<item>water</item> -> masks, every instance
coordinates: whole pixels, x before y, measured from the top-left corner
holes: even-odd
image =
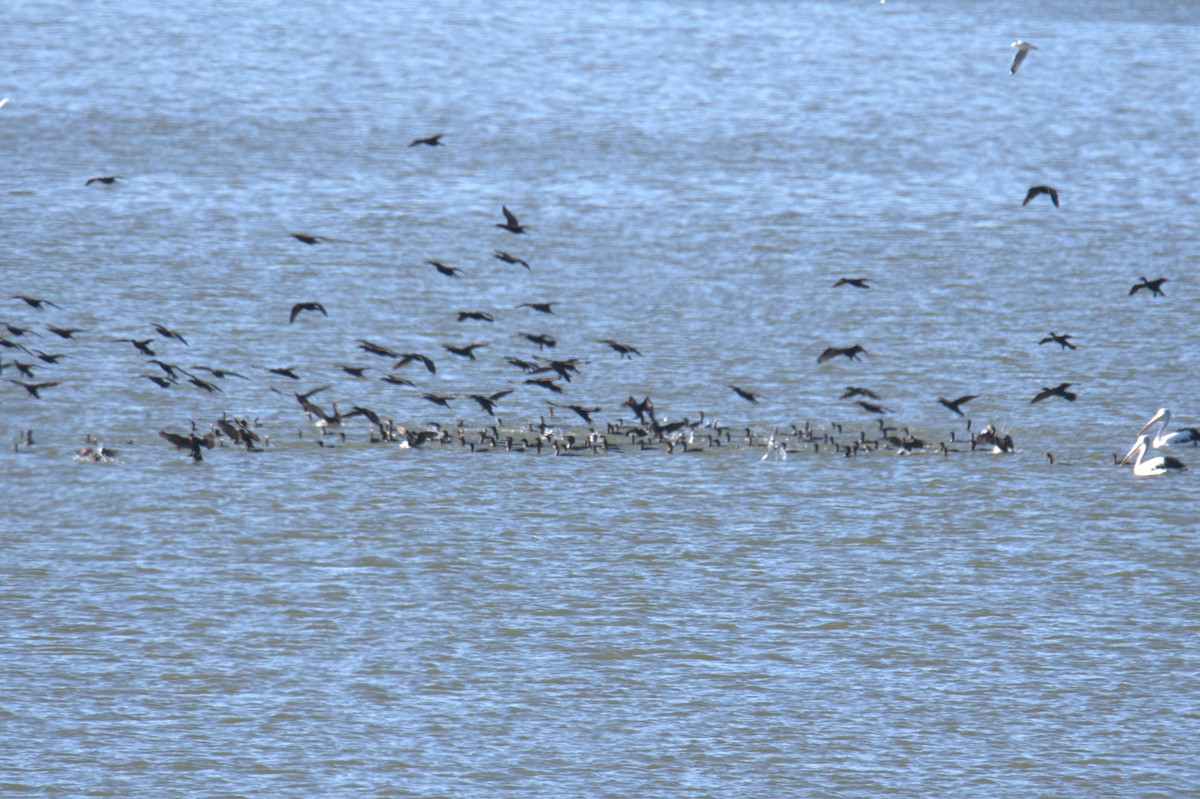
[[[67,357],[55,366],[8,347],[2,360],[35,363],[42,399],[3,382],[0,688],[0,794],[340,796],[1196,796],[1196,481],[1192,473],[1139,481],[1110,462],[1157,407],[1171,407],[1179,425],[1197,425],[1195,331],[1199,12],[1189,3],[782,3],[743,2],[188,5],[14,4],[1,98],[2,321],[42,333],[8,340]],[[583,424],[545,401],[601,407],[596,422],[633,421],[621,400],[652,395],[660,417],[718,420],[731,440],[700,452],[622,450],[571,457],[371,444],[362,418],[323,446],[291,395],[326,384],[321,407],[362,405],[415,430],[433,419],[472,438],[492,420],[466,398],[444,411],[419,395],[512,392],[498,404],[504,435],[530,438],[537,419],[585,436]],[[889,423],[957,451],[946,454],[840,456],[792,441],[788,460],[761,460],[766,436],[808,423],[844,443],[879,430],[874,417],[839,397],[848,384],[878,391]],[[225,414],[257,420],[269,451],[211,450],[198,465],[158,437]],[[540,355],[519,332],[553,334],[556,356],[587,360],[561,396],[527,385],[505,358]],[[164,390],[137,375],[162,373],[125,339],[148,339],[162,361],[237,370],[216,396],[184,383]],[[970,393],[973,430],[991,422],[1018,442],[1010,457],[967,452],[965,425],[935,401]],[[393,362],[360,351],[359,339],[433,356],[439,370],[395,369],[417,387],[382,383]],[[86,432],[120,451],[112,464],[74,462]],[[872,355],[817,365],[822,349],[859,342]],[[1036,182],[1058,187],[1063,207],[1019,202]],[[1127,294],[1140,275],[1168,278],[1164,297]],[[1058,382],[1074,382],[1077,402],[1028,400]],[[1038,44],[1015,77],[1007,74],[1016,37]],[[531,229],[526,237],[495,229],[504,204]],[[1078,351],[1036,344],[1050,330],[1072,333]],[[602,338],[635,345],[644,357],[621,361]],[[298,301],[320,301],[330,313],[286,317]],[[871,277],[873,289],[831,288],[838,277]],[[47,298],[62,307],[35,312],[12,294]],[[461,281],[437,275],[427,258],[462,267]],[[44,323],[85,329],[74,342],[50,335]],[[467,362],[442,346],[488,342]],[[455,321],[462,309],[493,312],[495,323]],[[183,333],[191,346],[156,336],[152,321]],[[530,271],[492,258],[498,248],[530,261]],[[732,394],[729,383],[762,395],[754,406]],[[444,148],[406,146],[441,131]],[[515,306],[553,301],[553,317]],[[334,239],[308,248],[293,231]],[[335,365],[371,366],[358,381]],[[266,373],[294,365],[298,383]]]

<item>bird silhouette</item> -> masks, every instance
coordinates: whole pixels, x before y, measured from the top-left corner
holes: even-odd
[[[511,255],[503,251],[497,250],[493,253],[494,257],[506,263],[520,265],[527,269],[530,269],[530,265],[524,260]]]
[[[854,403],[858,405],[868,412],[878,414],[884,414],[893,412],[880,405],[863,400],[859,400]]]
[[[430,374],[436,374],[436,365],[432,359],[420,353],[405,353],[395,356],[399,359],[393,368],[400,368],[415,360],[422,364]]]
[[[476,360],[474,350],[479,348],[489,346],[485,343],[474,343],[460,347],[449,345],[443,345],[446,350],[461,357],[466,357],[473,361]]]
[[[261,367],[270,373],[291,379],[300,380],[300,377],[295,372],[296,367],[271,368],[265,367]]]
[[[1046,185],[1036,185],[1029,188],[1022,204],[1024,206],[1040,194],[1048,194],[1055,208],[1059,207],[1059,198],[1058,191],[1053,187]]]
[[[553,392],[561,394],[563,390],[559,385],[555,383],[553,378],[530,378],[523,381],[524,383],[544,388]]]
[[[609,339],[598,340],[598,343],[602,343],[607,345],[619,354],[622,359],[626,358],[632,360],[632,355],[643,355],[635,347],[617,342]]]
[[[505,223],[496,223],[495,226],[506,230],[515,234],[521,234],[526,232],[525,228],[519,222],[517,218],[506,206],[502,206],[502,211],[505,218]]]
[[[366,340],[358,339],[360,349],[371,354],[379,355],[385,357],[394,358],[401,358],[400,354],[384,346]]]
[[[324,242],[329,241],[327,237],[302,233],[291,233],[290,236],[307,245],[313,245]]]
[[[428,137],[418,138],[411,141],[408,147],[413,147],[418,145],[435,146],[444,146],[440,140],[444,134],[439,133]]]
[[[553,402],[548,402],[552,407],[568,409],[575,413],[588,424],[592,424],[591,414],[600,412],[602,409],[599,407],[589,407],[571,404],[565,405],[560,405]]]
[[[1015,75],[1020,66],[1028,54],[1028,50],[1035,50],[1040,48],[1033,44],[1019,39],[1011,43],[1011,47],[1018,49],[1010,67],[1010,75]]]
[[[858,360],[858,354],[869,354],[864,348],[857,344],[846,348],[829,347],[824,350],[817,360],[818,363],[824,363],[835,357],[843,356],[851,360]]]
[[[83,332],[87,332],[83,329],[69,328],[64,328],[53,325],[47,324],[43,326],[50,332],[62,338],[74,340],[74,335]]]
[[[45,306],[53,307],[61,310],[61,307],[49,300],[22,295],[13,295],[10,299],[17,299],[22,301],[36,310],[45,310]]]
[[[449,277],[458,278],[463,274],[465,274],[461,268],[449,266],[439,261],[433,260],[426,260],[425,263],[434,267],[440,273]]]
[[[749,402],[757,404],[758,400],[758,395],[732,384],[729,384],[729,388],[733,390],[738,396],[748,401]]]
[[[868,389],[860,387],[848,386],[839,399],[850,399],[858,396],[862,396],[871,399],[879,400],[880,396],[876,393]]]
[[[552,308],[553,303],[549,302],[526,302],[517,306],[517,308],[530,308],[536,311],[547,314],[553,314],[554,312]]]
[[[976,398],[979,395],[965,395],[953,400],[948,400],[942,397],[938,397],[938,402],[959,416],[963,416],[964,414],[960,406],[965,404]]]
[[[1031,404],[1036,403],[1053,396],[1058,396],[1070,402],[1076,401],[1077,393],[1066,390],[1073,384],[1068,382],[1064,382],[1053,388],[1045,387],[1031,400]]]
[[[111,185],[122,178],[116,175],[111,175],[109,176],[102,176],[89,178],[85,182],[85,186],[88,186],[94,183],[99,183],[107,185]]]
[[[35,383],[29,383],[11,378],[5,378],[7,382],[22,386],[27,391],[30,396],[40,399],[40,390],[53,387],[59,385],[59,381],[54,381]]]
[[[490,313],[479,311],[459,311],[457,321],[461,322],[469,319],[474,320],[490,322],[494,322],[494,316]]]
[[[836,287],[847,285],[863,289],[869,289],[870,287],[868,283],[869,278],[841,278],[832,285]]]
[[[328,318],[328,314],[324,306],[319,302],[311,301],[309,302],[299,302],[292,306],[289,318],[289,324],[293,323],[299,314],[304,311],[319,312]]]
[[[1077,349],[1076,345],[1070,344],[1069,339],[1073,337],[1069,334],[1057,334],[1051,330],[1050,333],[1039,341],[1039,345],[1052,342],[1061,344],[1060,349]]]
[[[177,340],[186,346],[190,346],[184,337],[177,332],[169,329],[161,324],[155,323],[151,323],[154,328],[159,334],[165,338]]]
[[[554,348],[557,344],[556,340],[551,336],[544,334],[538,334],[518,333],[518,335],[539,346],[539,349],[543,349],[546,347]]]
[[[1134,285],[1130,290],[1129,294],[1132,295],[1143,289],[1148,289],[1152,296],[1165,296],[1161,288],[1162,284],[1167,281],[1167,278],[1158,278],[1152,281],[1142,275],[1140,283]]]

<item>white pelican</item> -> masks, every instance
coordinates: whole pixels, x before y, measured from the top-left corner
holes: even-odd
[[[1148,436],[1143,434],[1138,436],[1134,445],[1121,461],[1120,465],[1127,464],[1136,452],[1136,459],[1133,470],[1135,476],[1155,476],[1163,474],[1169,471],[1182,471],[1187,469],[1186,465],[1174,457],[1168,456],[1158,456],[1144,461],[1143,458],[1148,448]]]
[[[1161,407],[1139,432],[1139,435],[1145,434],[1155,423],[1161,422],[1159,431],[1150,442],[1150,447],[1156,449],[1174,445],[1190,443],[1194,445],[1200,444],[1200,429],[1194,428],[1182,428],[1171,433],[1167,432],[1171,416],[1170,410]]]
[[[1040,48],[1033,44],[1019,39],[1011,43],[1011,47],[1016,48],[1017,50],[1010,68],[1010,75],[1015,75],[1021,64],[1026,57],[1030,49],[1035,50]]]

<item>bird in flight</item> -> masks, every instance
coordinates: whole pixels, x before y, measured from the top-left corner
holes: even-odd
[[[464,273],[461,268],[449,266],[439,261],[433,260],[426,260],[425,263],[434,267],[440,273],[449,277],[456,278],[460,277]]]
[[[502,211],[506,221],[503,223],[496,223],[495,227],[499,227],[515,234],[521,234],[526,232],[525,228],[519,222],[517,218],[506,206],[502,206]]]
[[[414,139],[408,146],[411,147],[419,145],[434,146],[444,146],[440,140],[444,134],[439,133],[428,137]]]
[[[752,403],[758,403],[758,395],[732,384],[728,387],[733,390],[738,396]]]
[[[473,350],[488,346],[486,343],[473,343],[460,347],[449,345],[443,345],[446,350],[461,357],[466,357],[473,361],[476,360]]]
[[[1029,188],[1022,204],[1024,206],[1041,194],[1048,194],[1055,208],[1059,208],[1059,198],[1058,191],[1053,187],[1046,185],[1036,185]]]
[[[862,387],[848,386],[839,399],[850,399],[860,395],[871,399],[879,400],[880,396],[871,390]]]
[[[18,380],[10,378],[6,378],[7,382],[13,383],[21,386],[26,389],[29,395],[40,399],[39,391],[43,389],[53,387],[59,385],[59,381],[55,381],[36,383],[28,383]]]
[[[598,343],[606,344],[611,348],[618,353],[621,358],[627,358],[631,360],[633,355],[643,355],[633,346],[606,339],[607,340],[598,340]]]
[[[965,395],[953,400],[948,400],[942,397],[938,397],[938,402],[959,416],[963,416],[964,414],[960,406],[965,404],[976,398],[979,395]]]
[[[557,343],[553,337],[546,334],[538,334],[518,333],[518,335],[539,346],[539,349],[543,349],[546,347],[554,348]]]
[[[14,295],[9,299],[17,299],[21,300],[36,310],[45,310],[44,306],[50,306],[61,310],[61,306],[59,306],[49,300],[21,295]]]
[[[163,325],[156,323],[152,323],[152,325],[159,334],[165,338],[178,340],[186,346],[190,346],[184,337],[180,334],[167,328]]]
[[[1162,284],[1167,281],[1167,278],[1159,278],[1152,281],[1143,276],[1140,278],[1141,283],[1134,285],[1130,290],[1129,294],[1132,295],[1142,289],[1148,289],[1152,296],[1165,296],[1161,288]]]
[[[868,283],[869,278],[841,278],[832,286],[837,287],[847,285],[863,289],[869,289],[870,287]]]
[[[1039,345],[1052,342],[1061,344],[1061,349],[1070,349],[1074,350],[1078,348],[1069,342],[1069,339],[1072,338],[1071,334],[1057,334],[1051,330],[1048,335],[1039,341]]]
[[[319,312],[327,317],[328,315],[326,310],[320,302],[300,302],[295,304],[290,311],[289,324],[293,323],[300,313],[306,311]]]
[[[1029,51],[1039,49],[1037,46],[1031,43],[1019,39],[1011,43],[1011,47],[1017,50],[1010,68],[1010,75],[1015,75],[1020,66],[1027,56]]]
[[[837,356],[843,356],[851,360],[858,360],[858,354],[869,354],[864,348],[857,344],[850,347],[844,348],[830,347],[824,350],[817,360],[818,363],[823,363]]]
[[[553,314],[552,306],[553,302],[526,302],[517,306],[517,308],[522,308],[526,307],[542,313]]]
[[[494,322],[494,316],[488,312],[478,311],[458,311],[457,321],[461,322],[469,319],[474,320],[490,322]]]
[[[1031,404],[1036,403],[1053,396],[1058,396],[1072,403],[1077,397],[1077,393],[1066,390],[1073,384],[1068,382],[1064,382],[1053,388],[1045,387],[1031,400]]]
[[[108,176],[102,176],[90,178],[85,182],[85,186],[98,182],[106,185],[110,185],[121,179],[120,176],[112,175]]]
[[[531,269],[528,263],[522,259],[515,257],[504,251],[496,250],[493,254],[495,258],[499,259],[503,262],[511,264],[519,264],[527,269]]]

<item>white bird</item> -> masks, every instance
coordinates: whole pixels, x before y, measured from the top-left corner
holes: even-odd
[[[1011,47],[1017,48],[1010,70],[1010,75],[1014,75],[1017,71],[1030,50],[1035,50],[1040,48],[1033,44],[1019,39],[1011,43]]]
[[[1157,449],[1169,446],[1190,443],[1194,445],[1200,444],[1200,428],[1182,428],[1171,433],[1167,432],[1171,416],[1170,409],[1160,408],[1139,432],[1139,436],[1146,433],[1155,423],[1162,422],[1159,430],[1150,443],[1151,448]]]
[[[1120,466],[1128,463],[1131,457],[1136,453],[1136,459],[1133,470],[1135,476],[1156,476],[1172,471],[1182,471],[1187,469],[1186,465],[1176,458],[1169,456],[1159,456],[1146,460],[1142,460],[1148,448],[1148,437],[1143,434],[1138,436],[1136,441],[1131,449],[1120,462]]]

